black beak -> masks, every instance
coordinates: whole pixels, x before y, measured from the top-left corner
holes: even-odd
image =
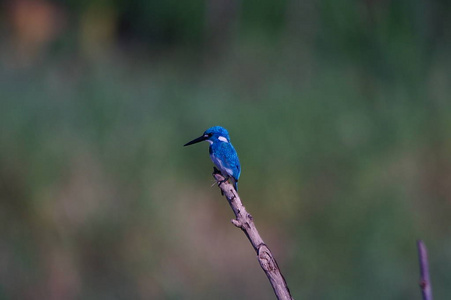
[[[185,146],[191,145],[199,142],[204,141],[208,138],[208,135],[204,135],[202,136],[197,138],[189,142],[184,145]]]

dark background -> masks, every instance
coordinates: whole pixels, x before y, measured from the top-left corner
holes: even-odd
[[[226,1],[120,0],[79,1],[13,0],[0,3],[0,299],[274,299],[273,292],[245,236],[230,223],[233,214],[213,183],[207,143],[185,148],[181,145],[202,134],[205,129],[218,124],[227,128],[242,163],[240,195],[263,237],[273,251],[296,299],[421,299],[415,239],[423,238],[429,250],[434,293],[437,299],[451,299],[451,6],[449,1],[331,1]]]

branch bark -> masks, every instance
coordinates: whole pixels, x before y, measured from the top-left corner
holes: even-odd
[[[272,253],[261,237],[254,223],[253,218],[246,210],[241,201],[238,194],[230,183],[215,169],[213,176],[217,182],[222,194],[225,196],[236,217],[236,218],[231,221],[237,227],[241,229],[246,235],[257,254],[258,260],[263,270],[267,276],[273,288],[276,297],[280,300],[293,300],[286,282]]]
[[[429,273],[429,265],[427,251],[425,245],[422,240],[418,240],[417,243],[419,259],[420,269],[420,280],[419,284],[422,291],[423,300],[432,300],[433,298],[432,294],[432,290]]]

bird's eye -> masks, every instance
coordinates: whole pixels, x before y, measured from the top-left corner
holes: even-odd
[[[210,133],[209,132],[208,137],[210,137],[214,134]]]

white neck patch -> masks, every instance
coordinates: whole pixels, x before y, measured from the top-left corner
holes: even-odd
[[[228,141],[225,137],[221,136],[219,136],[218,139],[220,141],[228,143]]]

